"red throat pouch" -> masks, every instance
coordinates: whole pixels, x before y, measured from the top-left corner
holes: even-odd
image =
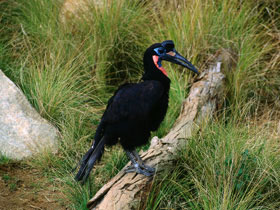
[[[156,66],[162,73],[168,77],[167,71],[162,67],[159,67],[158,65],[158,61],[159,57],[155,55],[153,55],[153,59],[154,63]]]

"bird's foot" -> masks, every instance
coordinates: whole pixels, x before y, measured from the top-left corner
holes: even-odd
[[[148,171],[149,171],[149,172],[154,174],[155,172],[155,168],[149,166],[144,164],[143,164],[141,165],[140,166],[140,167]]]
[[[155,169],[151,167],[144,165],[135,164],[133,165],[128,166],[125,170],[126,173],[132,173],[134,172],[138,174],[142,174],[146,176],[150,176],[154,175],[155,171]]]

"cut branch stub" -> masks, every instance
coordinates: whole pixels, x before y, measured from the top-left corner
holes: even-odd
[[[171,166],[175,159],[177,151],[185,144],[187,139],[194,135],[203,124],[207,123],[212,116],[221,100],[224,96],[224,76],[221,70],[221,62],[217,56],[214,64],[213,64],[199,76],[192,86],[188,98],[183,103],[181,112],[178,118],[170,132],[165,137],[161,139],[154,137],[151,142],[150,148],[141,154],[141,156],[145,162],[145,163],[157,169],[157,173]],[[146,177],[140,174],[131,173],[125,174],[123,170],[118,173],[118,174],[99,190],[93,198],[88,202],[88,206],[90,209],[101,210],[128,210],[137,209],[141,199],[141,194],[145,193],[144,190],[148,187],[151,182],[152,178]]]

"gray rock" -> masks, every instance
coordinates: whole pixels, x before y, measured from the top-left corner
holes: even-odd
[[[8,78],[4,74],[0,69],[0,153],[8,158],[13,159],[20,160],[24,158],[29,157],[39,152],[48,151],[57,152],[58,130],[39,115],[36,111],[30,104],[20,89]]]

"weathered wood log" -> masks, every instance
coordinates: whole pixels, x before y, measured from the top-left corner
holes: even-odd
[[[225,58],[225,56],[219,56],[221,55],[215,57],[215,61],[209,68],[202,72],[192,86],[188,97],[183,103],[181,112],[178,118],[170,132],[165,137],[161,139],[154,137],[148,150],[142,153],[141,156],[145,162],[147,164],[157,169],[157,173],[171,166],[175,159],[178,151],[187,141],[203,124],[207,123],[215,111],[224,96],[224,75],[221,71],[221,65]],[[96,194],[88,203],[88,208],[96,210],[129,210],[136,209],[139,205],[142,193],[144,194],[152,179],[139,174],[131,173],[125,174],[123,170],[118,173],[118,174],[99,190]]]

